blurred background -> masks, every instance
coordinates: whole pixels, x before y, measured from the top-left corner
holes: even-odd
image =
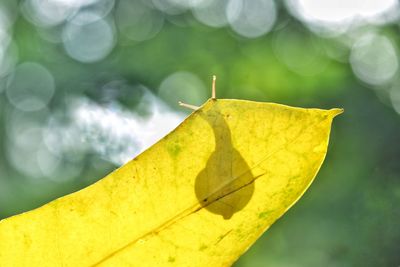
[[[218,98],[235,98],[274,102],[303,107],[344,107],[346,113],[335,119],[328,156],[315,182],[301,200],[261,238],[234,266],[241,267],[396,266],[400,265],[400,182],[400,109],[399,36],[400,10],[397,0],[290,0],[284,1],[260,0],[0,0],[0,219],[37,207],[51,200],[89,185],[134,157],[178,125],[189,113],[177,105],[178,100],[200,106],[210,95],[211,75],[217,74]]]

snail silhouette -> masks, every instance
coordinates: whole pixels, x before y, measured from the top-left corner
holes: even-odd
[[[251,198],[254,190],[254,178],[247,163],[239,152],[233,147],[231,135],[229,128],[223,116],[217,113],[217,119],[206,117],[212,128],[215,139],[215,149],[208,159],[205,168],[197,175],[195,183],[195,192],[200,204],[209,211],[221,215],[226,219],[230,219],[234,213],[244,208]]]
[[[213,81],[213,95],[214,107],[212,112],[202,113],[198,114],[208,122],[212,129],[215,140],[215,149],[210,155],[204,168],[199,173],[196,178],[195,185],[195,194],[201,206],[211,212],[217,214],[222,215],[224,219],[229,219],[237,212],[244,208],[250,200],[254,191],[254,182],[255,178],[245,160],[238,150],[234,148],[230,129],[225,117],[229,117],[228,114],[221,114],[218,108],[218,102],[215,98],[215,75]],[[193,109],[195,106],[179,103],[182,105]]]

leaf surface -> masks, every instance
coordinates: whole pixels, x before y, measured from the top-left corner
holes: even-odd
[[[35,210],[0,221],[0,266],[230,266],[275,221],[297,201],[312,182],[326,155],[332,119],[343,111],[339,109],[328,110],[295,108],[277,104],[237,100],[216,100],[210,99],[201,108],[190,115],[180,126],[142,154],[96,183],[82,190],[51,202]]]

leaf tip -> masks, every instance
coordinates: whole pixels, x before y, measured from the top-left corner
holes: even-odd
[[[332,108],[334,109],[330,109],[329,112],[332,117],[336,117],[336,116],[341,114],[344,113],[344,109],[342,108]]]

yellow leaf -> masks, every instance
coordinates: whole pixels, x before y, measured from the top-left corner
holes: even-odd
[[[235,100],[219,100],[211,99],[187,118],[179,127],[142,154],[95,184],[80,191],[56,200],[38,209],[0,221],[0,266],[229,266],[278,218],[298,200],[313,180],[323,161],[326,154],[332,118],[343,111],[339,109],[328,110],[295,108],[277,104]]]

